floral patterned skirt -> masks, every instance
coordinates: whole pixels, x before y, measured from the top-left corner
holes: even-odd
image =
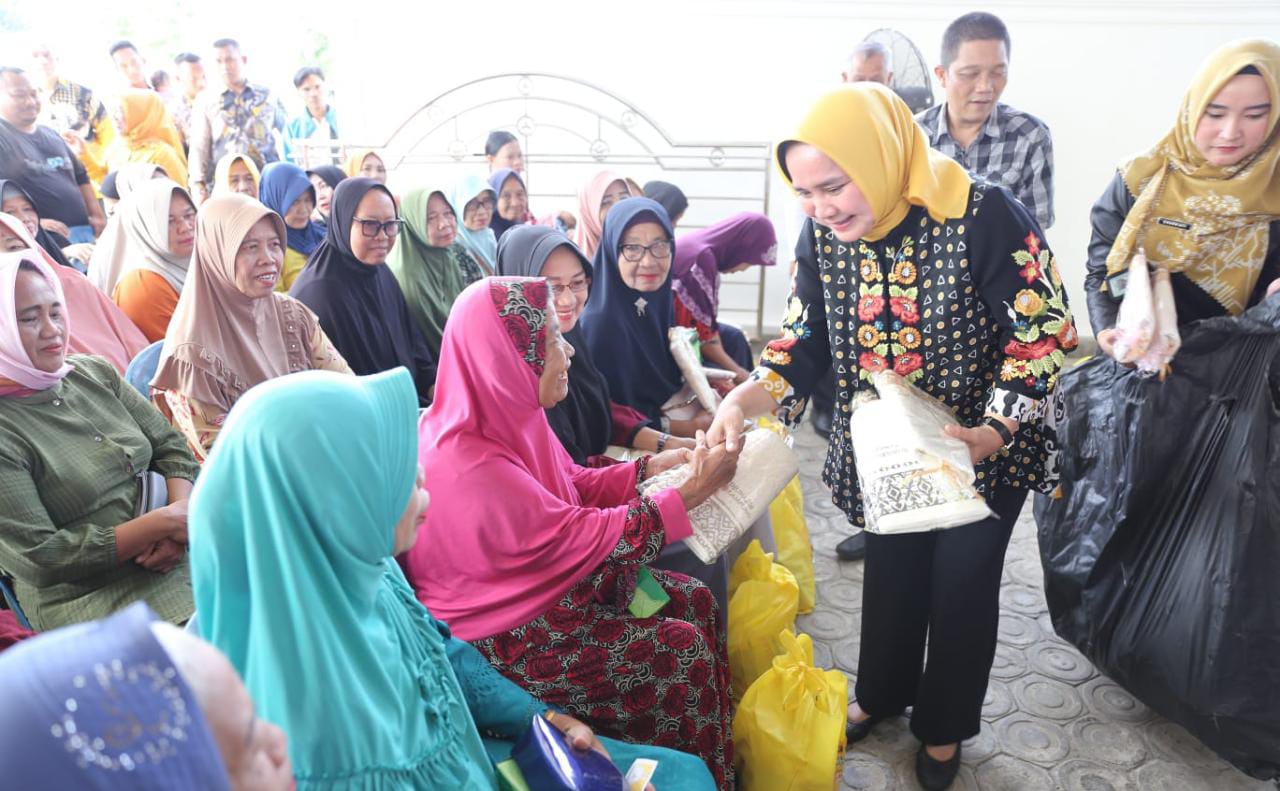
[[[719,611],[711,592],[703,584],[684,575],[654,569],[652,573],[672,599],[655,617],[634,618],[619,599],[629,599],[634,586],[634,565],[606,564],[606,570],[581,581],[552,609],[525,625],[472,643],[498,670],[541,700],[580,719],[601,734],[631,742],[662,746],[698,755],[705,761],[721,790],[733,788],[729,667],[719,628]]]

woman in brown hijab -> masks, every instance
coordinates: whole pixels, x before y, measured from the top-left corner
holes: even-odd
[[[161,392],[176,428],[183,433],[199,461],[204,461],[232,405],[246,391],[262,381],[311,368],[351,374],[350,368],[322,331],[315,315],[303,303],[273,290],[282,272],[286,235],[283,219],[256,200],[237,193],[212,196],[200,209],[195,240],[195,250],[187,282],[171,322],[152,387]]]

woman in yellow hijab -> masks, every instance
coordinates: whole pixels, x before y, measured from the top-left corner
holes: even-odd
[[[1201,65],[1179,108],[1173,128],[1153,148],[1122,164],[1106,191],[1093,208],[1086,291],[1091,322],[1102,348],[1109,351],[1126,270],[1135,251],[1141,246],[1151,264],[1171,271],[1179,324],[1219,315],[1236,315],[1262,298],[1280,273],[1280,141],[1276,126],[1280,115],[1280,46],[1267,40],[1244,40],[1222,46]]]
[[[259,191],[260,173],[252,158],[242,153],[227,153],[216,164],[213,190],[214,194],[240,193],[257,200]]]
[[[368,177],[385,186],[387,179],[387,170],[384,160],[378,155],[374,149],[364,148],[352,151],[348,156],[344,165],[344,171],[348,177]]]
[[[111,170],[118,170],[121,166],[131,162],[153,163],[162,168],[170,179],[181,185],[186,185],[188,176],[187,163],[181,137],[159,94],[148,90],[130,90],[123,95],[115,114],[115,125],[119,134],[115,143],[115,149],[109,159]]]
[[[727,396],[709,433],[709,442],[737,444],[743,419],[774,411],[794,427],[813,388],[832,365],[837,383],[836,410],[824,478],[838,507],[858,527],[866,524],[850,440],[850,413],[855,394],[872,389],[872,375],[890,369],[951,409],[964,427],[953,434],[968,444],[977,470],[976,486],[996,515],[978,522],[935,532],[867,536],[858,680],[848,733],[850,743],[866,736],[877,723],[914,705],[910,726],[923,745],[917,757],[917,773],[924,788],[946,788],[959,770],[959,742],[976,735],[997,637],[999,587],[1006,544],[1029,490],[1044,488],[1055,476],[1053,432],[1042,422],[1048,395],[1077,336],[1051,251],[1031,214],[1003,187],[972,181],[961,166],[933,150],[905,104],[884,86],[860,82],[825,94],[777,150],[777,162],[808,218],[796,249],[798,265],[780,338],[768,344],[752,377]]]

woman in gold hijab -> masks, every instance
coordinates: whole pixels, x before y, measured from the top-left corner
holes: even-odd
[[[867,534],[858,682],[848,733],[850,743],[866,736],[877,723],[914,705],[910,729],[923,743],[915,764],[923,788],[949,787],[960,765],[959,742],[976,735],[997,637],[999,583],[1008,539],[1029,490],[1044,488],[1055,474],[1054,436],[1042,420],[1050,390],[1077,336],[1054,260],[1032,215],[1002,187],[972,182],[961,166],[933,150],[905,104],[882,85],[865,83],[842,86],[816,102],[793,136],[777,146],[777,162],[809,217],[796,248],[798,265],[780,338],[769,343],[750,379],[730,393],[718,411],[708,441],[736,444],[743,419],[773,411],[793,426],[798,424],[808,396],[830,365],[834,367],[838,395],[824,478],[838,507],[859,527],[865,522],[849,433],[853,396],[870,388],[873,374],[889,369],[950,408],[964,427],[953,434],[967,443],[977,470],[977,487],[996,516],[949,530],[895,535]]]
[[[1091,322],[1104,351],[1110,348],[1125,273],[1134,252],[1142,246],[1151,264],[1170,270],[1179,324],[1213,316],[1236,315],[1262,298],[1280,273],[1280,141],[1276,128],[1280,113],[1280,45],[1264,40],[1244,40],[1222,46],[1202,64],[1183,100],[1172,130],[1148,151],[1124,163],[1090,214],[1093,227],[1085,285]]]

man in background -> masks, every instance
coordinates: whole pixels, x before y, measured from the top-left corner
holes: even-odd
[[[841,75],[845,83],[865,82],[875,82],[887,86],[891,85],[893,74],[892,54],[886,46],[876,41],[863,41],[854,50],[850,57],[847,70]]]
[[[260,169],[280,158],[278,133],[284,129],[286,115],[282,103],[266,86],[250,83],[245,73],[248,59],[241,51],[239,43],[235,39],[223,38],[214,42],[215,59],[222,82],[222,90],[209,89],[198,100],[192,114],[188,161],[192,195],[199,202],[208,197],[214,164],[228,153],[241,153],[251,158]]]
[[[41,42],[35,42],[30,50],[34,67],[31,76],[37,85],[41,106],[38,122],[58,132],[84,166],[92,183],[99,184],[106,174],[106,157],[108,149],[115,138],[114,126],[103,104],[88,87],[60,77],[57,59],[51,48]]]
[[[956,160],[975,176],[1007,188],[1027,208],[1045,230],[1054,223],[1053,196],[1053,155],[1050,131],[1046,124],[1036,117],[999,102],[1008,80],[1011,41],[1007,28],[999,18],[986,12],[973,12],[954,20],[944,32],[940,64],[934,71],[945,94],[945,101],[919,114],[915,119],[924,129],[932,147]]]
[[[295,74],[293,81],[304,104],[304,111],[289,122],[284,140],[285,158],[305,168],[334,163],[337,159],[332,142],[339,139],[334,109],[328,102],[324,72],[318,66],[305,66]]]
[[[148,90],[152,88],[146,73],[146,64],[135,46],[129,40],[120,40],[111,45],[109,49],[109,54],[126,87],[141,90]]]
[[[189,148],[191,121],[196,100],[206,87],[205,71],[199,55],[188,52],[184,52],[175,57],[175,81],[178,87],[177,96],[170,110],[174,121]]]
[[[14,66],[0,66],[0,178],[14,180],[28,193],[45,229],[65,236],[71,243],[92,243],[105,225],[105,220],[84,167],[58,133],[49,127],[38,125],[40,101],[37,91],[25,71]]]

